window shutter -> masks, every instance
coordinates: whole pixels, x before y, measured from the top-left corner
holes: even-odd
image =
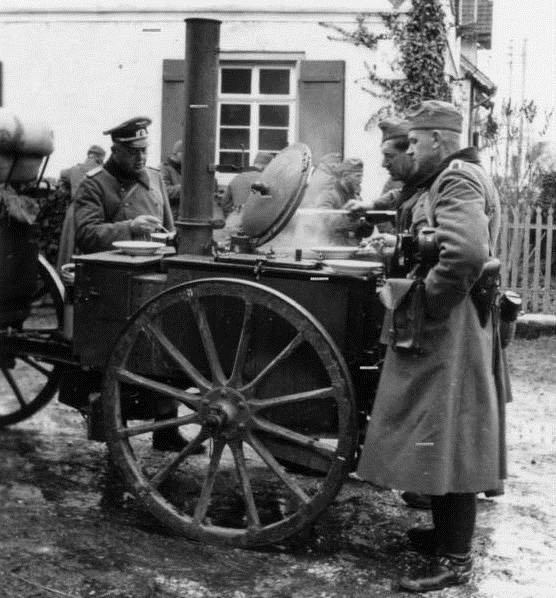
[[[308,145],[312,152],[314,164],[318,164],[323,156],[333,152],[340,153],[343,158],[344,148],[344,101],[345,79],[345,61],[301,61],[300,66],[299,95],[299,141]]]
[[[164,59],[163,64],[162,114],[161,133],[161,161],[166,157],[172,153],[174,143],[183,136],[183,123],[185,94],[184,85],[184,78],[185,60],[178,60]]]

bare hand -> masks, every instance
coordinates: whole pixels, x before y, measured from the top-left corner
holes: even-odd
[[[361,212],[372,209],[372,201],[367,201],[355,199],[350,199],[341,207],[354,213]]]
[[[371,236],[364,240],[365,244],[363,250],[366,248],[372,248],[379,254],[385,256],[393,254],[397,243],[397,236],[389,233],[378,233]]]
[[[131,232],[135,235],[149,234],[154,231],[161,226],[161,222],[159,218],[151,215],[141,215],[134,218],[131,222]]]

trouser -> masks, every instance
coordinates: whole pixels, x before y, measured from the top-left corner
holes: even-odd
[[[452,555],[465,555],[470,553],[475,526],[477,506],[477,498],[475,493],[450,493],[441,496],[431,495],[431,507],[434,526],[436,531],[441,552]]]

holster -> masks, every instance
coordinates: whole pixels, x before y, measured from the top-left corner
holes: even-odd
[[[492,257],[485,265],[481,275],[471,289],[470,296],[477,311],[480,323],[483,328],[487,325],[490,316],[497,302],[499,291],[499,279],[501,264],[498,259]]]

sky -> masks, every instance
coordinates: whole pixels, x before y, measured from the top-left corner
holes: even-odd
[[[503,99],[511,98],[519,102],[523,96],[527,100],[534,100],[541,111],[550,110],[556,106],[556,0],[494,0],[493,31],[492,50],[482,52],[480,63],[481,68],[498,87],[496,102],[498,107]],[[556,146],[556,111],[546,139]],[[509,64],[510,44],[513,43],[513,65],[511,78]],[[523,69],[523,53],[525,39],[525,73]]]

